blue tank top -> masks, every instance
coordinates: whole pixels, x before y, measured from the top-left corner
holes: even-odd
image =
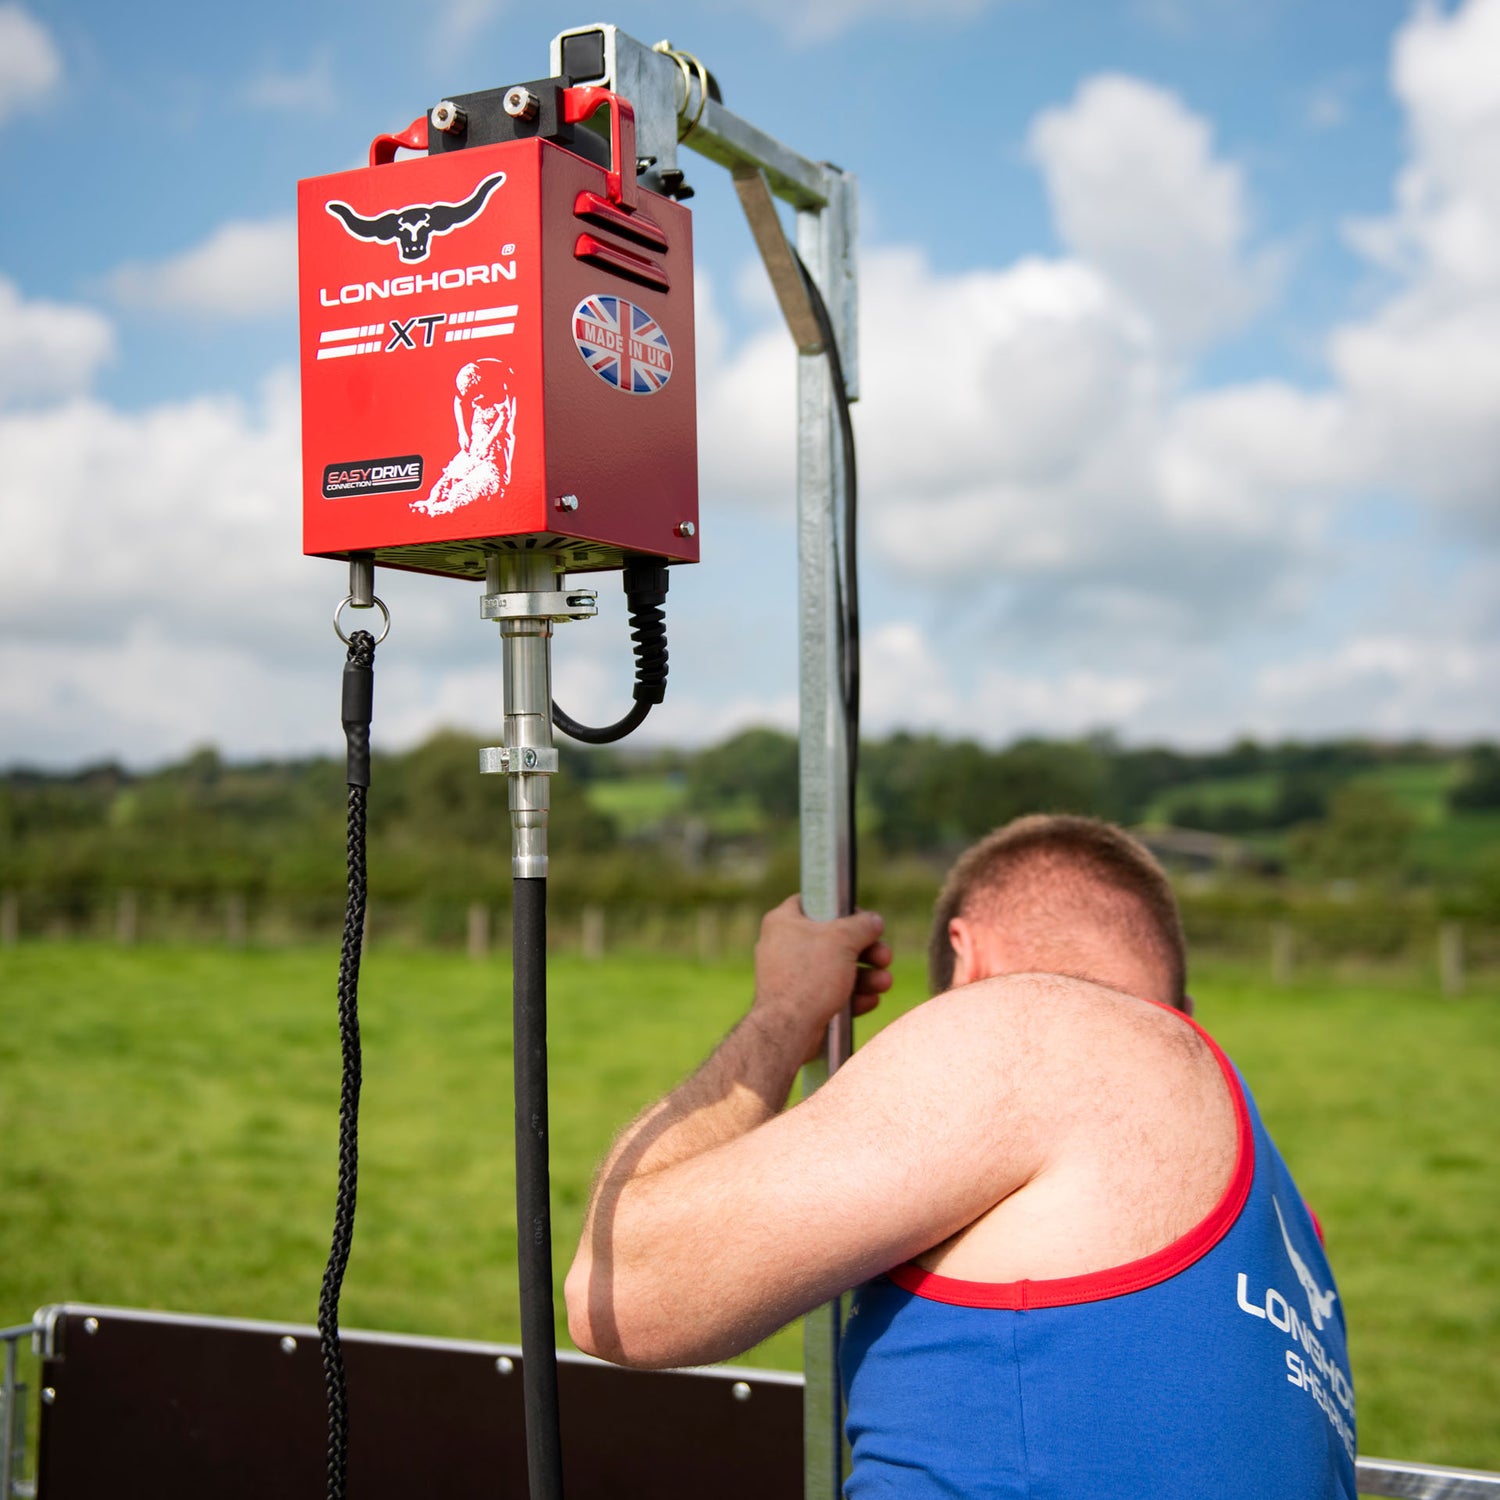
[[[842,1348],[852,1461],[847,1500],[1291,1500],[1355,1500],[1355,1409],[1342,1308],[1315,1224],[1234,1066],[1199,1028],[1230,1085],[1238,1122],[1237,1161],[1225,1194],[1205,1219],[1177,1241],[1140,1260],[1099,1273],[1052,1280],[978,1284],[935,1275],[909,1263],[859,1287],[854,1295]]]

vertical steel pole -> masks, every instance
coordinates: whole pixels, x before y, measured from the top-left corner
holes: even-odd
[[[853,906],[851,830],[848,826],[848,763],[838,624],[840,537],[844,468],[838,413],[828,361],[821,355],[798,355],[799,733],[801,901],[807,915],[823,921],[849,912]],[[807,1315],[804,1331],[804,1493],[807,1500],[838,1500],[844,1471],[843,1408],[839,1377],[842,1305],[837,1299]],[[798,246],[802,259],[823,293],[839,342],[852,398],[856,364],[853,248],[855,201],[853,178],[829,167],[830,198],[826,209],[798,213]],[[847,1008],[829,1029],[825,1055],[803,1069],[803,1094],[813,1092],[850,1055],[851,1025]]]

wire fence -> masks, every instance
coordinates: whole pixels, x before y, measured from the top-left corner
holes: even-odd
[[[1273,984],[1291,984],[1308,972],[1402,971],[1409,979],[1430,980],[1441,993],[1453,996],[1500,978],[1500,923],[1442,917],[1430,911],[1366,903],[1348,909],[1327,903],[1301,910],[1247,913],[1189,899],[1183,903],[1189,950],[1195,959],[1228,960],[1262,971]],[[323,896],[297,901],[218,891],[196,898],[145,889],[128,888],[84,897],[15,890],[0,891],[0,950],[24,943],[82,941],[130,946],[159,943],[191,943],[237,947],[277,947],[336,941],[342,921],[342,902]],[[548,922],[553,949],[598,961],[619,952],[646,952],[716,963],[748,956],[758,930],[761,910],[750,901],[590,903],[555,901]],[[477,961],[509,950],[510,910],[502,904],[435,899],[370,901],[366,939],[370,945],[464,951]],[[925,952],[929,926],[925,910],[898,910],[886,912],[888,931],[897,952],[910,956]]]

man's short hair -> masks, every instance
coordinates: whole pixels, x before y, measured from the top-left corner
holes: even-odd
[[[952,987],[955,958],[948,927],[955,917],[980,915],[985,907],[1002,901],[1008,889],[1033,877],[1056,874],[1096,884],[1129,899],[1128,939],[1166,967],[1171,1003],[1182,1009],[1185,1003],[1186,965],[1185,940],[1176,899],[1162,866],[1143,845],[1116,826],[1097,819],[1071,815],[1039,814],[1018,818],[986,836],[960,856],[950,872],[937,899],[929,946],[929,975],[934,995]]]

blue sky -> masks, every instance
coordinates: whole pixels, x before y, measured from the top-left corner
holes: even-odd
[[[146,765],[211,741],[238,755],[330,748],[339,649],[326,625],[342,570],[299,557],[292,205],[296,179],[356,164],[372,135],[402,126],[442,96],[543,74],[553,32],[600,18],[692,50],[716,73],[729,106],[808,155],[837,161],[861,180],[867,724],[1006,738],[1111,727],[1127,739],[1208,745],[1236,735],[1424,734],[1453,739],[1500,733],[1500,173],[1500,1],[1284,0],[940,0],[917,17],[893,0],[637,4],[598,14],[488,0],[219,8],[0,0],[0,167],[7,223],[0,259],[0,761],[67,766],[107,756]],[[750,722],[790,723],[794,702],[791,356],[723,172],[689,153],[698,262],[703,564],[673,577],[673,685],[650,736],[699,743]],[[382,658],[376,733],[400,745],[448,722],[491,730],[498,716],[498,652],[464,585],[381,575],[396,621]],[[614,717],[629,695],[623,624],[607,579],[605,616],[558,639],[558,694],[580,718]]]

